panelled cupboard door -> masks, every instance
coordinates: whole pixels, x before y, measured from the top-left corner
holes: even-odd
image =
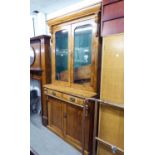
[[[103,54],[102,59],[102,67],[101,86],[101,98],[102,100],[118,104],[123,104],[124,102],[124,45],[123,34],[117,34],[119,35],[114,35],[108,36],[103,38],[103,46],[102,50]]]
[[[48,102],[48,124],[49,128],[52,127],[52,128],[55,132],[61,136],[63,136],[63,130],[64,132],[63,125],[63,106],[64,106],[62,101],[52,98],[50,98]]]
[[[68,140],[73,142],[75,145],[80,146],[82,145],[82,108],[66,103],[64,107],[64,112],[66,113],[65,126],[65,135]]]

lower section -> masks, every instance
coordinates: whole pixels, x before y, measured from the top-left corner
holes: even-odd
[[[52,131],[54,132],[66,141],[82,152],[84,147],[85,153],[85,155],[91,155],[92,150],[92,146],[93,120],[93,112],[92,110],[93,104],[90,104],[88,113],[87,114],[85,117],[83,111],[84,106],[83,108],[79,106],[74,105],[68,102],[63,101],[53,97],[48,97],[48,102],[47,100],[48,106],[48,128]],[[84,120],[83,120],[83,116],[84,116]]]

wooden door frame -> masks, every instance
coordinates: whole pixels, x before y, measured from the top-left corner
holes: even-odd
[[[71,31],[72,37],[72,47],[71,52],[72,50],[71,61],[71,87],[76,88],[78,88],[82,90],[87,89],[89,91],[93,91],[95,92],[96,91],[97,79],[96,81],[97,75],[95,79],[94,73],[96,76],[97,72],[97,65],[96,61],[97,63],[98,48],[96,48],[94,47],[99,45],[98,44],[99,39],[96,34],[98,30],[97,29],[97,25],[96,20],[97,16],[91,16],[91,18],[87,19],[89,18],[83,18],[83,20],[77,22],[72,24],[71,28],[72,32]],[[93,32],[94,30],[94,26],[95,28],[95,32],[92,33],[92,53],[91,57],[92,55],[91,62],[92,60],[91,66],[93,67],[92,69],[93,71],[91,75],[91,86],[87,86],[79,84],[75,84],[73,81],[74,75],[74,31],[76,27],[79,27],[84,25],[92,25],[93,27]]]
[[[51,68],[52,66],[52,81],[55,85],[56,84],[64,86],[70,86],[70,49],[71,43],[70,45],[70,40],[71,34],[70,36],[71,30],[70,31],[71,27],[70,25],[59,25],[55,27],[53,27],[52,40],[52,61],[51,66],[52,64]],[[56,63],[55,52],[55,44],[56,42],[55,37],[55,33],[59,31],[66,29],[68,30],[68,82],[63,81],[54,79],[56,78],[56,71],[55,67]]]

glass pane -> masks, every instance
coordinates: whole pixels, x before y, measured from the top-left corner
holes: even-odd
[[[56,65],[55,63],[56,67],[56,80],[67,81],[68,81],[68,31],[66,30],[62,30],[57,32],[56,32],[55,36],[56,44],[55,49]]]
[[[91,68],[92,50],[92,26],[90,25],[84,25],[86,26],[81,26],[76,28],[74,32],[74,83],[85,84],[86,84],[90,85],[91,77]]]

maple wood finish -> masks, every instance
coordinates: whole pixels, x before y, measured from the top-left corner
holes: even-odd
[[[101,99],[115,103],[122,104],[124,103],[124,41],[123,34],[117,34],[119,35],[115,35],[104,37],[103,50],[102,64],[101,89]]]
[[[102,4],[101,27],[101,36],[106,36],[111,34],[115,34],[124,32],[124,0],[103,0]]]
[[[98,4],[93,6],[65,15],[61,17],[49,20],[48,23],[52,36],[52,83],[44,86],[44,93],[47,95],[46,100],[48,107],[48,128],[53,131],[65,140],[81,151],[83,155],[92,155],[93,124],[94,114],[94,102],[85,103],[85,98],[96,97],[99,91],[97,87],[101,84],[97,80],[100,74],[99,70],[100,68],[100,62],[101,54],[99,50],[100,49],[99,38],[99,26],[100,20],[99,15],[101,6],[102,5]],[[74,44],[75,36],[75,31],[77,27],[82,27],[86,25],[88,30],[90,28],[87,26],[92,26],[91,51],[91,63],[86,65],[81,66],[75,69],[74,66],[75,42]],[[57,45],[56,40],[56,35],[59,31],[63,35],[67,31],[67,47],[68,52],[67,55],[68,56],[66,68],[58,74],[57,73],[56,63],[62,63],[56,62],[56,49]],[[78,83],[79,79],[83,82]]]
[[[44,125],[47,125],[47,112],[46,101],[45,96],[43,92],[43,85],[51,82],[50,78],[51,74],[51,70],[50,68],[51,64],[50,55],[50,36],[44,35],[40,36],[38,36],[30,38],[30,44],[33,49],[34,49],[35,55],[34,63],[31,65],[30,70],[30,78],[33,79],[39,80],[41,85],[41,94],[42,112],[42,121]]]

